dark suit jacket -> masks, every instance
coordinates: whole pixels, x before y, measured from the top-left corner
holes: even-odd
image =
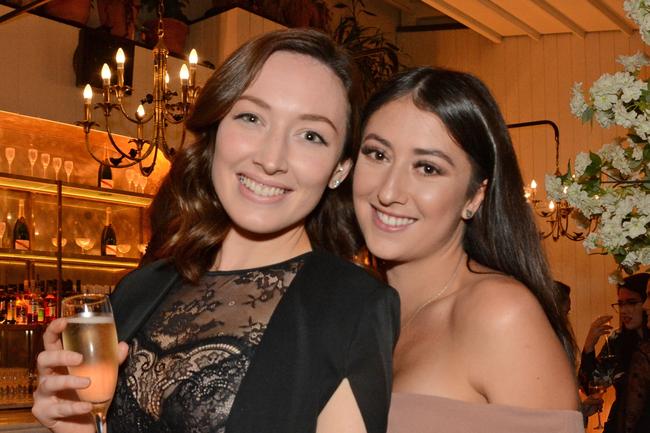
[[[226,428],[227,433],[298,433],[315,431],[318,415],[343,379],[349,380],[364,420],[368,433],[385,433],[392,381],[392,354],[399,332],[399,298],[394,290],[373,278],[362,269],[323,251],[314,251],[305,262],[276,308],[235,399]],[[164,261],[158,261],[129,274],[121,281],[112,297],[119,340],[129,342],[173,286],[182,282],[174,266]]]

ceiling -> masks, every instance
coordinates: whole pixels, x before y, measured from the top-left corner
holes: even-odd
[[[621,31],[630,35],[637,26],[626,16],[623,7],[623,0],[382,0],[401,10],[403,25],[419,25],[433,23],[442,16],[450,18],[466,26],[497,44],[505,37],[527,35],[534,39],[539,39],[542,34],[571,33],[583,38],[587,32],[610,31]]]

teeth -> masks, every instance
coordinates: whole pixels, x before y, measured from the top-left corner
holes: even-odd
[[[404,217],[397,218],[383,213],[377,210],[377,214],[380,220],[385,224],[389,226],[395,227],[399,227],[408,225],[413,223],[417,220],[410,218],[402,218]]]
[[[255,182],[255,181],[242,175],[240,175],[239,178],[240,183],[255,194],[260,196],[267,197],[277,196],[286,193],[286,190],[281,188],[267,186],[263,184]]]

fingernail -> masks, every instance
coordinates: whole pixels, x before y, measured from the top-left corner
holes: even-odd
[[[83,356],[79,353],[73,353],[71,356],[71,362],[78,364],[82,362],[83,360]]]

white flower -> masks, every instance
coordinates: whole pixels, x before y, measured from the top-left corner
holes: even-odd
[[[590,233],[584,241],[583,244],[584,247],[588,253],[597,248],[598,248],[598,235],[595,233]]]
[[[593,215],[601,213],[602,209],[598,199],[592,197],[585,191],[581,189],[581,185],[574,183],[567,187],[566,199],[570,206],[578,208],[585,217],[589,218]]]
[[[604,74],[595,82],[594,82],[590,90],[594,105],[597,110],[604,111],[610,110],[617,101],[618,99],[618,93],[620,89],[620,86],[617,82],[616,77],[610,74]]]
[[[650,59],[644,53],[638,52],[631,56],[619,56],[617,62],[624,66],[625,70],[628,72],[634,73],[639,70],[644,66],[650,65]]]
[[[560,178],[553,175],[545,174],[545,188],[547,193],[547,197],[556,202],[557,202],[563,199],[565,195],[563,191],[564,187]]]
[[[596,119],[600,125],[604,128],[607,128],[613,124],[613,118],[612,114],[609,113],[604,111],[596,111],[595,114]]]
[[[642,235],[647,234],[646,224],[648,223],[648,217],[642,217],[640,218],[632,218],[628,221],[624,222],[622,227],[624,231],[626,236],[630,239],[634,239]]]
[[[633,142],[632,149],[632,158],[637,161],[642,161],[643,157],[644,146],[640,144],[634,143]]]
[[[581,152],[576,155],[574,166],[575,164],[575,173],[576,177],[581,177],[584,173],[586,169],[591,163],[591,159],[589,154],[585,152]]]
[[[570,103],[571,113],[577,117],[581,118],[583,114],[588,108],[583,95],[582,86],[582,82],[577,82],[579,83],[574,83],[572,90],[572,97]]]

